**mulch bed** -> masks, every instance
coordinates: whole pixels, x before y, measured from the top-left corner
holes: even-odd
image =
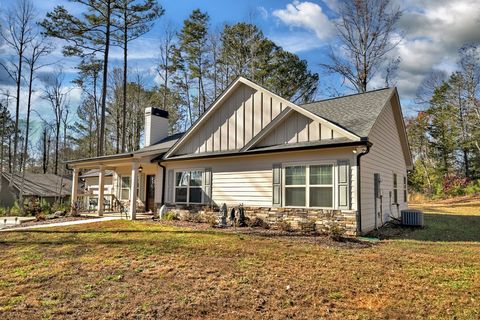
[[[318,244],[331,247],[353,248],[367,248],[372,247],[375,243],[360,240],[354,237],[342,236],[334,236],[326,234],[322,234],[317,232],[287,231],[272,229],[245,227],[213,227],[207,223],[201,223],[175,220],[169,221],[162,220],[160,221],[152,221],[152,222],[170,226],[185,228],[201,231],[209,231],[231,233],[241,235],[246,235],[260,237],[286,239],[306,243]]]
[[[7,229],[17,228],[31,226],[41,225],[57,223],[73,221],[84,220],[96,219],[96,217],[89,217],[81,216],[79,217],[66,217],[51,219],[49,219],[41,221],[30,221],[15,225],[5,227],[4,230]]]

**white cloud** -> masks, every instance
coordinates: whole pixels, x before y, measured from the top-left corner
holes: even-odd
[[[291,27],[297,27],[306,29],[314,32],[318,39],[325,40],[332,36],[334,28],[332,23],[322,9],[321,6],[315,3],[306,1],[302,2],[296,0],[287,5],[285,9],[280,9],[274,10],[272,14],[281,20],[282,22]]]
[[[258,7],[257,8],[257,9],[260,14],[260,15],[264,20],[268,19],[269,15],[269,13],[265,7],[261,6],[260,6]]]
[[[445,1],[410,1],[404,4],[404,13],[398,25],[405,33],[405,38],[392,54],[401,57],[402,61],[400,67],[398,77],[398,86],[403,96],[407,98],[414,98],[417,87],[424,77],[433,69],[451,72],[455,69],[458,56],[458,49],[467,43],[480,41],[480,19],[480,7],[477,0],[467,0]]]
[[[271,35],[272,40],[276,43],[282,46],[282,48],[288,51],[293,53],[297,53],[321,47],[325,43],[319,42],[317,38],[312,36],[311,33],[307,32],[297,31],[299,32],[290,32],[287,34],[279,34]]]

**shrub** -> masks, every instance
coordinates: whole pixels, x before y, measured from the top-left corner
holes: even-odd
[[[473,180],[466,186],[464,191],[465,193],[465,195],[475,195],[480,194],[480,180]]]
[[[55,202],[52,207],[52,211],[54,212],[61,211],[65,212],[68,211],[69,207],[70,206],[65,203],[57,202]]]
[[[48,215],[52,213],[52,207],[50,203],[44,199],[43,198],[40,202],[40,206],[41,212],[45,214],[46,215]]]
[[[0,216],[8,216],[8,214],[9,210],[7,208],[1,207],[0,208]]]
[[[285,231],[289,232],[293,231],[293,229],[291,223],[282,219],[277,222],[277,228],[283,231]]]
[[[169,221],[176,220],[177,220],[177,218],[174,212],[173,211],[169,211],[163,216],[163,220]]]
[[[259,228],[268,229],[270,228],[269,224],[264,221],[263,219],[257,217],[253,217],[255,218],[245,220],[247,221],[247,226],[254,228]]]
[[[209,224],[211,226],[216,226],[218,224],[218,220],[216,215],[212,212],[207,212],[203,214],[203,218],[204,222]]]
[[[9,215],[16,216],[21,215],[21,211],[20,207],[18,203],[18,201],[15,201],[13,206],[11,207],[9,211]]]
[[[308,221],[300,222],[299,225],[301,230],[305,232],[314,232],[316,229],[316,225],[314,220],[306,220]]]
[[[37,216],[35,216],[37,221],[45,221],[46,219],[46,215],[42,212],[39,213],[35,215]]]

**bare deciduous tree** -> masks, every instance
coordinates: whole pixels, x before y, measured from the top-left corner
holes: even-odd
[[[358,92],[365,92],[369,82],[380,69],[388,70],[387,54],[393,50],[401,41],[396,29],[396,25],[402,13],[398,7],[393,6],[391,0],[347,0],[339,8],[340,17],[335,24],[341,46],[341,50],[331,48],[330,54],[331,64],[321,64],[328,72],[338,74],[346,81],[350,83]],[[384,77],[391,80],[390,72]],[[397,70],[393,67],[392,71]]]
[[[53,127],[55,135],[55,145],[54,168],[54,174],[58,174],[59,148],[60,137],[62,120],[64,117],[68,107],[68,100],[69,90],[66,89],[64,85],[64,74],[61,69],[56,71],[45,79],[45,85],[43,97],[49,102],[53,113]]]
[[[19,127],[20,95],[22,80],[22,72],[25,53],[28,45],[33,41],[34,35],[33,29],[36,16],[34,10],[33,3],[29,0],[20,0],[9,10],[6,11],[5,19],[6,23],[5,29],[0,32],[0,36],[12,52],[12,60],[6,63],[0,62],[0,64],[8,74],[11,79],[15,82],[16,90],[16,97],[15,120],[13,144],[12,175],[16,170],[18,145]],[[10,181],[10,188],[13,184],[13,177]]]

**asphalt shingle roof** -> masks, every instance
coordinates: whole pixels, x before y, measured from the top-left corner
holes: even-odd
[[[53,174],[43,174],[25,173],[24,192],[25,197],[26,196],[53,197],[57,196],[61,188],[62,197],[71,193],[71,181],[70,179]],[[15,174],[15,178],[13,184],[16,189],[19,190],[21,186],[21,181],[22,177],[21,174]],[[3,173],[3,175],[9,182],[12,174],[7,173]],[[60,187],[62,184],[62,188]]]
[[[386,88],[364,93],[351,95],[319,101],[301,105],[299,106],[361,137],[367,137],[375,122],[394,89],[392,88]]]

